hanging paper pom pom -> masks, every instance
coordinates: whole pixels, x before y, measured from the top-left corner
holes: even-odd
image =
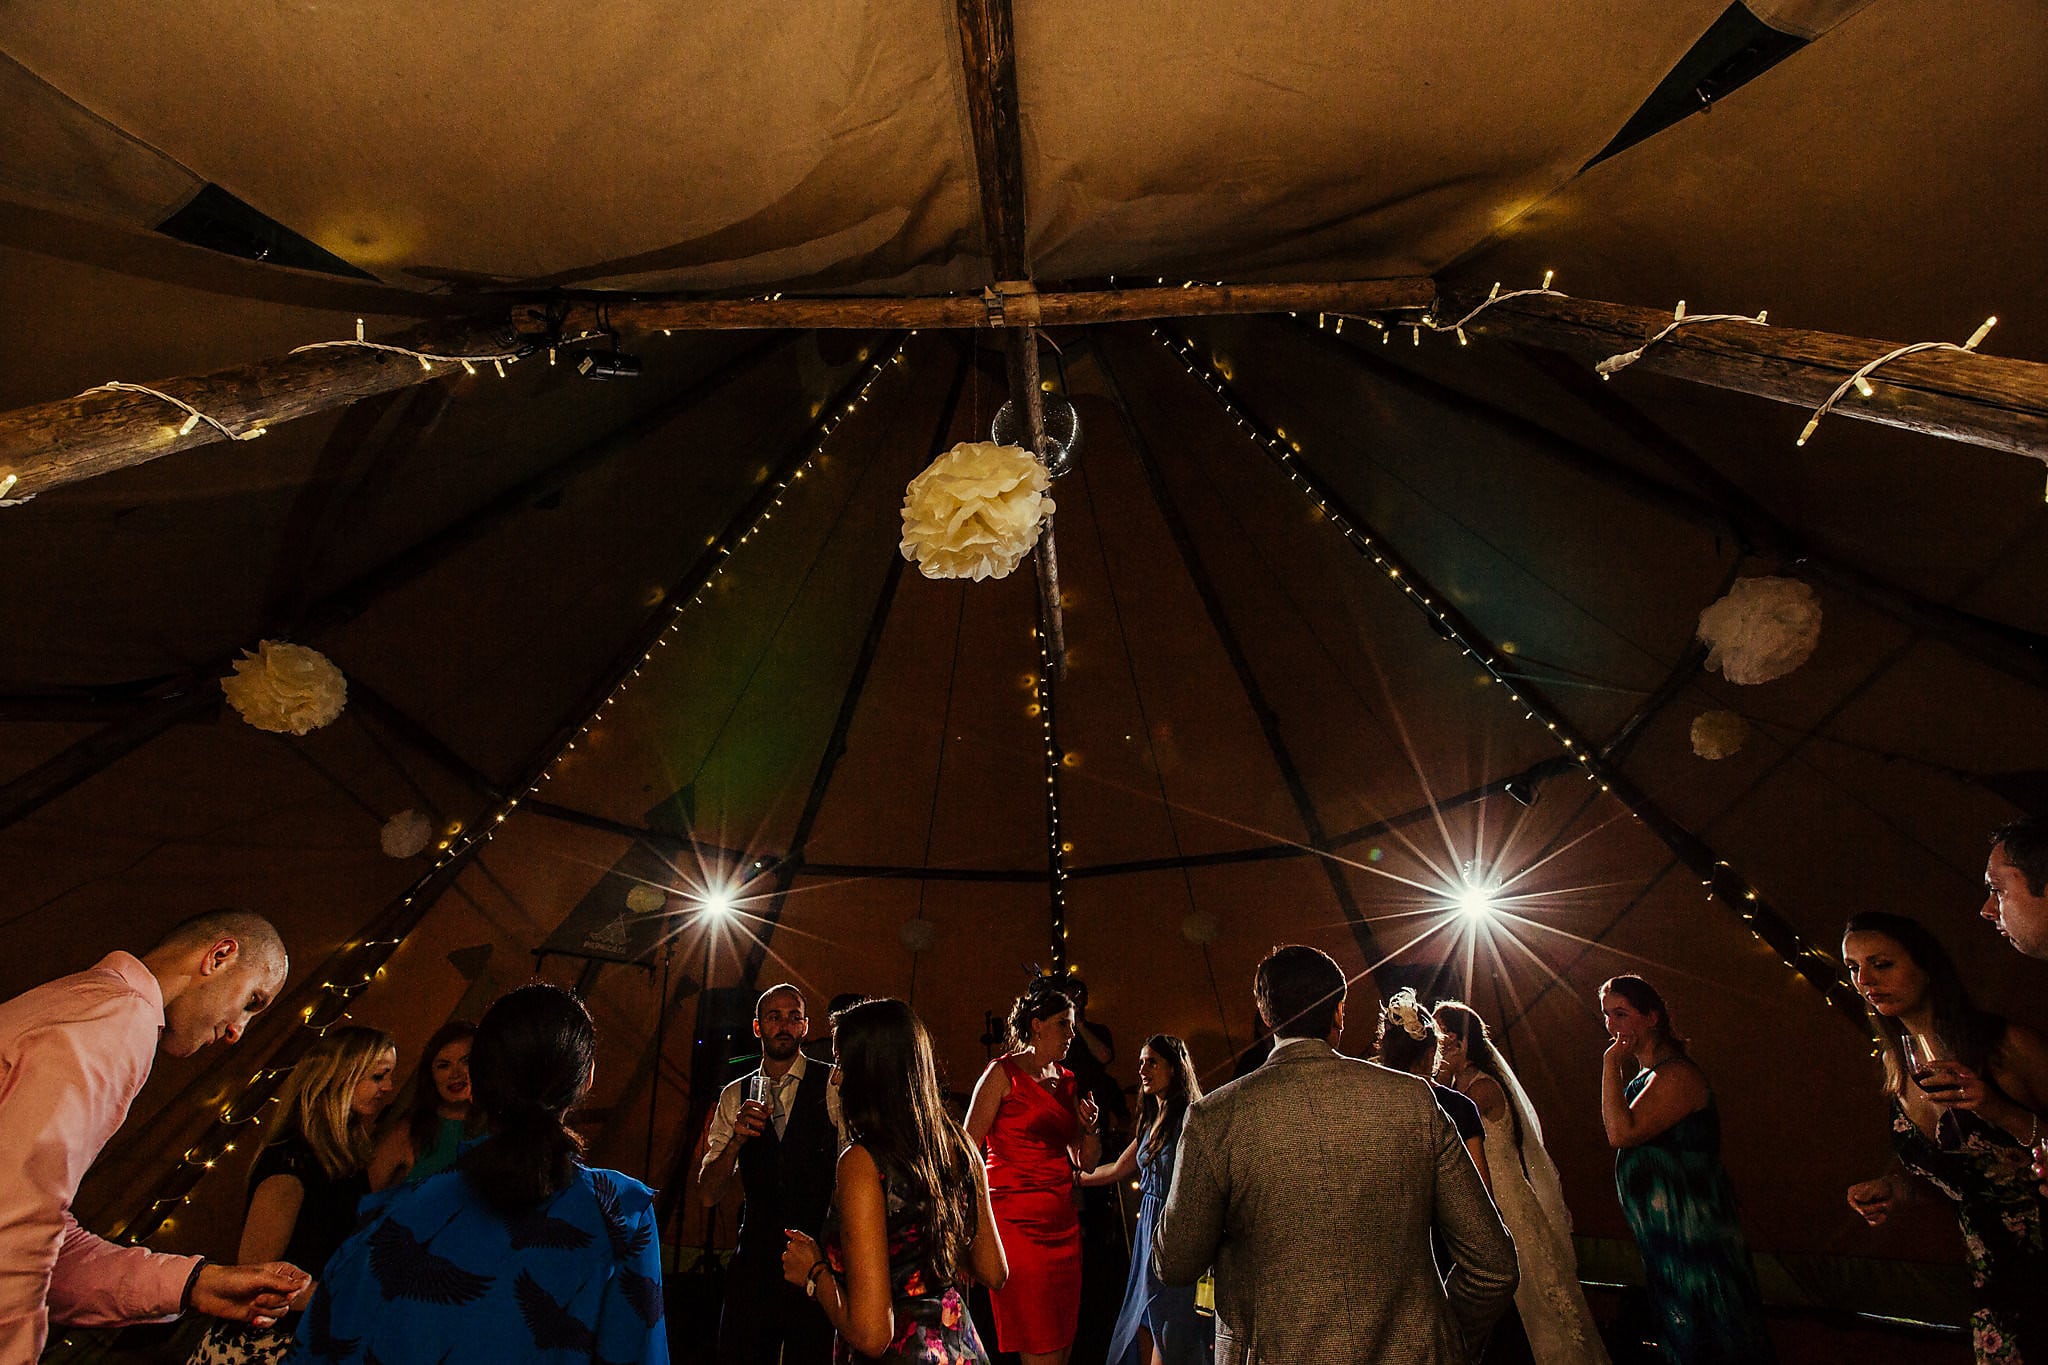
[[[1730,683],[1759,684],[1784,676],[1806,662],[1817,645],[1822,613],[1811,586],[1798,580],[1780,577],[1754,577],[1737,580],[1728,594],[1701,613],[1697,636],[1710,647],[1706,668],[1719,668]]]
[[[1214,942],[1220,934],[1221,924],[1218,916],[1214,911],[1196,910],[1185,916],[1181,924],[1181,934],[1188,942],[1198,945],[1206,945]]]
[[[1045,467],[1023,448],[983,442],[957,444],[909,483],[902,511],[903,535],[899,549],[929,578],[999,579],[1006,576],[1035,548],[1043,520],[1055,510],[1045,493],[1051,483]]]
[[[407,809],[394,815],[381,827],[380,838],[382,852],[391,857],[401,859],[413,857],[424,851],[433,838],[434,826],[427,816],[414,809]]]
[[[341,671],[326,657],[309,647],[267,640],[233,664],[235,675],[222,679],[222,689],[231,705],[252,727],[271,732],[304,735],[333,721],[344,710],[347,684]]]
[[[668,897],[661,888],[637,883],[627,890],[625,901],[628,910],[638,914],[652,914],[666,907]]]
[[[1748,723],[1737,713],[1725,709],[1700,714],[1692,723],[1690,733],[1693,750],[1699,757],[1710,760],[1726,759],[1740,751],[1748,735]]]
[[[913,953],[921,953],[933,945],[936,935],[936,926],[929,920],[918,918],[906,922],[899,928],[899,940],[903,947]]]

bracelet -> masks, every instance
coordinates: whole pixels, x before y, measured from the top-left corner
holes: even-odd
[[[192,1310],[192,1302],[198,1278],[209,1262],[203,1257],[198,1257],[186,1281],[180,1298],[178,1311],[181,1315]]]
[[[829,1271],[829,1263],[822,1258],[816,1261],[806,1276],[806,1283],[814,1285],[821,1272]]]

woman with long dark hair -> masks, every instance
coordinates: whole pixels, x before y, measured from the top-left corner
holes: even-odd
[[[1013,1050],[989,1064],[976,1085],[965,1124],[968,1138],[983,1150],[995,1214],[1011,1270],[1005,1288],[991,1295],[999,1351],[1020,1353],[1025,1365],[1065,1365],[1077,1330],[1081,1291],[1081,1232],[1076,1207],[1075,1172],[1092,1168],[1100,1158],[1096,1105],[1078,1093],[1073,1073],[1061,1064],[1074,1038],[1075,1016],[1070,998],[1057,988],[1041,982],[1016,1000],[1007,1020]]]
[[[463,1152],[454,1170],[371,1198],[365,1223],[337,1252],[299,1330],[294,1362],[518,1361],[545,1358],[600,1359],[620,1365],[667,1365],[661,1268],[652,1190],[617,1172],[583,1166],[581,1140],[567,1121],[593,1081],[595,1037],[588,1011],[571,992],[536,983],[510,992],[492,1005],[478,1025],[470,1060],[471,1083],[489,1136]]]
[[[358,1203],[370,1190],[367,1174],[376,1122],[393,1095],[397,1053],[392,1037],[378,1029],[350,1025],[330,1028],[297,1060],[279,1096],[278,1111],[252,1167],[239,1258],[245,1262],[283,1260],[307,1270],[315,1282],[291,1306],[302,1310],[318,1288],[324,1265],[355,1227]],[[193,1365],[260,1365],[284,1359],[298,1326],[297,1318],[289,1314],[267,1329],[222,1321],[211,1325],[192,1356]]]
[[[402,1181],[416,1183],[455,1165],[463,1140],[476,1134],[468,1065],[476,1026],[459,1018],[444,1024],[429,1039],[413,1076],[411,1098],[405,1114],[380,1141],[369,1171],[371,1190],[383,1190]]]
[[[1140,1112],[1136,1134],[1114,1163],[1097,1167],[1081,1176],[1082,1186],[1111,1185],[1137,1177],[1141,1198],[1132,1242],[1126,1292],[1107,1354],[1108,1365],[1204,1365],[1213,1358],[1214,1319],[1197,1312],[1195,1286],[1166,1286],[1158,1277],[1150,1254],[1158,1217],[1172,1184],[1181,1130],[1189,1104],[1201,1098],[1201,1085],[1184,1041],[1174,1035],[1156,1034],[1147,1039],[1139,1055]]]
[[[1443,1000],[1430,1011],[1438,1037],[1438,1076],[1478,1106],[1483,1122],[1487,1185],[1513,1238],[1521,1268],[1514,1306],[1535,1361],[1605,1365],[1608,1357],[1580,1285],[1570,1220],[1558,1172],[1544,1145],[1542,1125],[1509,1063],[1501,1056],[1481,1015],[1459,1000]],[[1513,1336],[1496,1333],[1497,1350],[1510,1345]]]
[[[1704,1073],[1691,1056],[1659,991],[1641,976],[1621,975],[1604,982],[1598,998],[1610,1044],[1602,1060],[1602,1119],[1607,1138],[1616,1151],[1617,1192],[1644,1264],[1646,1289],[1660,1321],[1664,1354],[1679,1365],[1749,1365],[1774,1359],[1749,1251],[1741,1229],[1733,1187],[1720,1160],[1720,1118]]]
[[[1850,1207],[1875,1227],[1922,1181],[1955,1205],[1973,1286],[1972,1341],[1979,1365],[2014,1365],[2048,1359],[2048,1245],[2044,1245],[2044,1200],[2032,1174],[2031,1147],[2041,1138],[2048,1105],[2048,1046],[2038,1033],[1978,1008],[1944,947],[1917,920],[1868,911],[1849,920],[1842,939],[1843,960],[1883,1042],[1884,1091],[1889,1099],[1896,1171],[1848,1188]]]
[[[900,1365],[987,1365],[962,1292],[969,1277],[997,1289],[1008,1275],[982,1162],[944,1106],[928,1032],[909,1006],[898,999],[865,1000],[834,1016],[835,1077],[850,1143],[839,1157],[835,1192],[822,1246],[793,1229],[782,1261],[786,1280],[807,1289],[836,1330],[834,1361],[871,1360]]]

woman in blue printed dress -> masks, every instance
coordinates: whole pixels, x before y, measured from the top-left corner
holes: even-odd
[[[1673,1365],[1768,1365],[1776,1359],[1750,1254],[1740,1223],[1734,1188],[1720,1157],[1720,1116],[1704,1072],[1691,1058],[1660,993],[1641,977],[1624,974],[1601,985],[1599,1002],[1611,1043],[1604,1056],[1601,1089],[1603,1126],[1616,1154],[1616,1190],[1644,1263],[1645,1287],[1658,1317],[1662,1354]]]
[[[1922,925],[1905,917],[1869,911],[1850,920],[1843,937],[1843,959],[1882,1039],[1885,1080],[1897,1170],[1848,1189],[1850,1207],[1874,1226],[1885,1222],[1894,1204],[1929,1186],[1955,1206],[1972,1283],[1971,1336],[1978,1365],[2025,1365],[2048,1360],[2048,1244],[2044,1244],[2044,1202],[2031,1171],[2031,1147],[2042,1135],[2048,1103],[2048,1045],[2038,1033],[1977,1008],[1945,949]]]
[[[801,1232],[792,1232],[783,1259],[785,1278],[809,1292],[835,1329],[834,1362],[879,1361],[897,1365],[988,1365],[966,1307],[968,1276],[994,1289],[1008,1277],[981,1160],[943,1105],[928,1033],[908,1005],[895,999],[866,1000],[834,1016],[835,1072],[849,1144],[841,1156],[823,1247]]]
[[[342,1365],[591,1361],[622,1365],[668,1365],[661,1272],[652,1190],[620,1173],[582,1166],[579,1140],[565,1120],[590,1087],[595,1041],[589,1014],[575,996],[551,985],[532,985],[513,991],[494,1004],[478,1026],[469,1067],[490,1136],[462,1153],[454,1169],[366,1200],[367,1221],[333,1256],[300,1326],[292,1361]]]
[[[1157,1278],[1150,1251],[1157,1220],[1171,1187],[1181,1129],[1188,1106],[1203,1093],[1183,1039],[1160,1033],[1148,1038],[1140,1053],[1139,1084],[1141,1103],[1137,1134],[1116,1161],[1085,1173],[1080,1182],[1085,1186],[1111,1185],[1137,1177],[1141,1198],[1133,1234],[1126,1292],[1107,1355],[1108,1365],[1207,1365],[1213,1358],[1214,1319],[1197,1311],[1195,1286],[1167,1286]]]

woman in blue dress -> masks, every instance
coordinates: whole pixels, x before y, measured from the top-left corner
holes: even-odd
[[[1643,1260],[1646,1289],[1659,1318],[1661,1351],[1669,1365],[1772,1365],[1775,1359],[1751,1258],[1739,1220],[1734,1189],[1720,1158],[1721,1122],[1705,1073],[1690,1057],[1660,993],[1640,976],[1622,975],[1602,984],[1599,1000],[1610,1043],[1602,1063],[1602,1119],[1610,1145],[1616,1149],[1617,1194]]]
[[[575,995],[553,986],[531,984],[496,1001],[478,1026],[469,1068],[476,1102],[485,1115],[489,1137],[463,1152],[455,1169],[365,1200],[366,1222],[335,1253],[301,1323],[292,1360],[337,1365],[602,1361],[617,1365],[667,1365],[661,1270],[652,1190],[620,1173],[583,1166],[580,1140],[565,1122],[591,1083],[595,1038],[589,1015]]]
[[[1137,1134],[1114,1163],[1098,1167],[1080,1177],[1084,1186],[1109,1185],[1137,1177],[1141,1198],[1132,1244],[1126,1294],[1107,1355],[1108,1365],[1207,1365],[1213,1358],[1214,1318],[1198,1311],[1196,1287],[1163,1285],[1154,1272],[1151,1248],[1157,1221],[1171,1187],[1182,1125],[1189,1105],[1203,1093],[1185,1044],[1179,1037],[1160,1034],[1149,1037],[1140,1053],[1139,1080],[1141,1107]]]

